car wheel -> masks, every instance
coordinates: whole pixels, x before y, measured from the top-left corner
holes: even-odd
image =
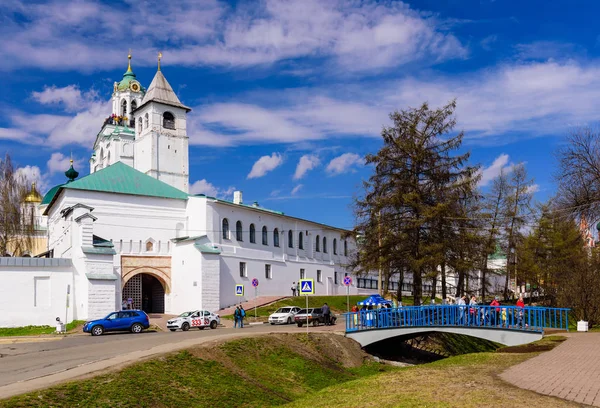
[[[189,323],[185,322],[187,323],[183,323],[181,327],[182,331],[188,331],[190,327]]]
[[[92,328],[91,333],[94,336],[99,336],[103,334],[104,332],[104,330],[102,326],[97,325]]]
[[[177,330],[175,329],[170,329],[170,331],[174,332]]]
[[[299,327],[302,327],[304,325],[301,323],[297,323],[298,328]]]
[[[287,322],[287,324],[291,324],[292,322],[292,321],[291,317],[288,317]]]
[[[274,325],[276,324],[272,322],[269,324]]]
[[[203,326],[199,326],[198,329],[200,330],[204,330],[205,327]]]
[[[318,326],[319,325],[319,321],[315,319],[312,323],[314,327]]]
[[[217,327],[217,322],[218,321],[215,320],[211,321],[210,326],[211,329],[216,329]]]
[[[134,333],[141,333],[143,329],[143,327],[142,325],[138,323],[134,323],[131,327],[131,332]]]

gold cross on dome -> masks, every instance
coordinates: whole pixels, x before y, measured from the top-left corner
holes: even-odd
[[[159,51],[158,54],[158,71],[162,70],[161,69],[160,64],[162,56],[162,52]]]

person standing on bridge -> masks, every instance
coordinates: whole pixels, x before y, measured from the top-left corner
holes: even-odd
[[[497,308],[492,308],[490,312],[491,320],[491,325],[499,325],[499,317],[500,307],[495,307]],[[500,306],[499,300],[499,296],[495,296],[494,300],[490,303],[490,306]]]
[[[472,325],[476,324],[477,316],[477,307],[476,309],[477,303],[476,298],[473,294],[469,303],[470,308],[469,309],[470,319],[470,323],[468,324]]]
[[[457,324],[459,325],[463,325],[464,323],[466,311],[466,299],[465,295],[463,295],[458,299],[457,303],[458,307],[458,311]]]
[[[525,306],[523,298],[523,297],[522,293],[516,303],[517,309],[518,307],[517,316],[517,327],[525,328],[524,327],[524,310]]]

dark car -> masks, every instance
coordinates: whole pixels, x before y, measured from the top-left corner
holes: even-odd
[[[145,312],[140,310],[124,310],[117,312],[113,312],[102,319],[89,321],[84,324],[83,331],[87,333],[91,333],[93,336],[97,336],[101,335],[105,332],[112,331],[130,331],[133,333],[139,333],[143,330],[149,328],[149,318]]]
[[[311,308],[307,309],[302,309],[295,315],[294,320],[298,327],[302,327],[305,324],[313,324],[313,326],[317,326],[320,323],[325,323],[325,318],[321,308]]]

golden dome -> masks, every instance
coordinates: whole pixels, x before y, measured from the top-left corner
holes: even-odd
[[[38,191],[37,191],[35,186],[35,182],[33,183],[32,184],[31,191],[25,196],[24,201],[24,202],[29,203],[41,203],[42,201],[42,197]]]

